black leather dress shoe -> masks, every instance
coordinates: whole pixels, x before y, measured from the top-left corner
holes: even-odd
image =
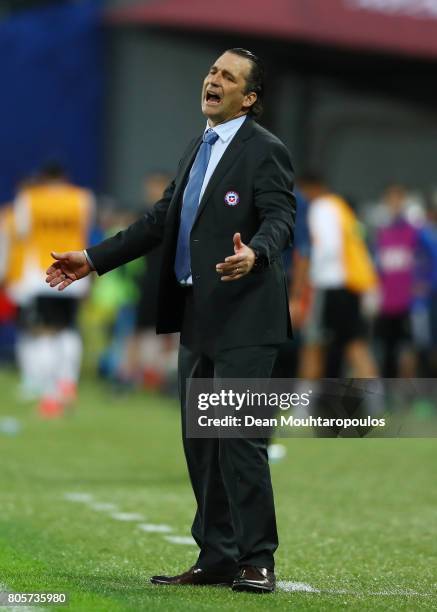
[[[274,572],[266,568],[262,568],[254,566],[243,566],[240,570],[232,585],[232,590],[237,591],[244,591],[260,593],[272,593],[275,589],[276,581]]]
[[[223,575],[206,570],[193,566],[186,572],[176,576],[154,576],[150,579],[151,583],[159,585],[176,585],[180,586],[189,585],[194,585],[199,586],[206,585],[231,586],[236,575]]]

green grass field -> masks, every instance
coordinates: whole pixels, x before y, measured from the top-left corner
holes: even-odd
[[[251,595],[220,588],[187,588],[157,587],[148,583],[150,574],[184,571],[196,560],[196,546],[171,542],[165,536],[188,536],[194,507],[179,439],[179,416],[176,402],[145,394],[113,398],[107,389],[92,381],[83,382],[78,410],[57,421],[40,421],[33,406],[16,402],[15,376],[12,372],[0,371],[0,419],[11,415],[19,420],[22,429],[17,435],[0,435],[0,588],[26,592],[68,592],[70,611],[214,610],[233,611],[250,610],[429,610],[437,608],[437,440],[433,439],[286,439],[288,457],[272,467],[281,542],[277,555],[277,576],[280,581],[305,584],[312,592],[278,590],[274,595]],[[169,534],[141,530],[141,523],[167,525],[173,530]],[[116,512],[141,514],[134,520],[117,520],[110,515]],[[79,493],[91,496],[81,501],[73,501],[67,497]],[[115,504],[113,510],[92,504]]]

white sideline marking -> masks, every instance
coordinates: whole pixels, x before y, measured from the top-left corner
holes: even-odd
[[[155,524],[143,523],[138,525],[139,529],[140,529],[145,532],[168,533],[172,532],[173,528],[168,525],[164,524]]]
[[[116,520],[129,522],[127,521],[140,521],[144,520],[144,516],[138,513],[117,512],[112,514],[111,513],[111,517]]]
[[[96,511],[104,511],[113,512],[117,510],[117,506],[116,505],[112,503],[100,502],[91,502],[89,505],[91,509],[95,510]]]
[[[88,503],[92,501],[94,496],[90,494],[86,493],[73,492],[69,492],[64,494],[64,498],[69,501],[75,502]]]
[[[284,581],[278,581],[277,586],[279,589],[288,592],[307,592],[320,593],[320,590],[315,588],[308,584],[300,582]]]
[[[163,537],[165,538],[164,539],[171,543],[182,545],[196,545],[196,543],[192,537],[188,536],[167,535]]]
[[[371,592],[347,590],[348,589],[318,589],[308,584],[300,582],[284,581],[278,581],[277,586],[279,590],[290,592],[306,592],[320,594],[356,595],[359,596],[419,596],[426,597],[433,596],[429,593],[422,593],[416,592],[410,589],[401,589],[397,588]]]

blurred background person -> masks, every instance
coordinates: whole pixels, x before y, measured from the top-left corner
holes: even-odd
[[[24,272],[28,254],[29,244],[24,237],[20,235],[15,216],[14,201],[5,204],[1,211],[0,238],[0,281],[2,289],[4,321],[3,328],[7,340],[8,334],[12,332],[13,348],[14,357],[19,364],[21,380],[18,395],[21,400],[34,399],[38,396],[39,382],[38,378],[37,361],[31,351],[32,335],[24,322],[24,314],[28,299],[28,291],[25,285]],[[17,193],[22,193],[37,183],[36,176],[32,175],[18,182]]]
[[[58,249],[67,242],[72,248],[81,249],[87,245],[94,212],[94,199],[91,193],[70,183],[62,166],[54,162],[45,166],[34,183],[21,189],[13,204],[13,222],[14,239],[22,245],[22,259],[16,284],[19,291],[21,336],[18,345],[18,360],[23,376],[24,392],[30,392],[40,398],[40,412],[44,417],[62,413],[64,404],[75,399],[82,355],[82,343],[78,332],[76,319],[79,301],[88,294],[89,279],[77,283],[77,287],[67,295],[52,293],[44,281],[43,272],[50,260],[50,249]]]
[[[314,384],[311,411],[312,416],[327,418],[344,417],[354,418],[381,412],[383,406],[378,396],[357,392],[350,394],[342,387],[342,379],[376,378],[379,374],[377,364],[370,347],[370,325],[365,315],[367,298],[375,293],[377,286],[377,278],[358,218],[346,200],[331,190],[320,175],[308,172],[299,178],[298,185],[309,201],[309,228],[311,240],[309,275],[312,291],[309,312],[303,330],[303,345],[301,353],[300,374],[306,380],[319,378],[338,379],[338,385]],[[315,427],[315,436],[334,437],[345,435],[340,426],[333,425],[329,427]],[[367,432],[356,429],[346,435],[361,436]]]
[[[302,353],[301,374],[303,378],[334,377],[347,376],[370,378],[378,375],[378,370],[369,346],[367,326],[362,313],[362,296],[375,290],[377,282],[372,262],[361,234],[357,218],[345,200],[330,191],[320,176],[309,173],[301,176],[298,182],[299,187],[309,201],[309,226],[311,238],[310,276],[313,292],[309,316],[305,328],[305,346]]]
[[[387,186],[383,196],[383,202],[387,211],[387,218],[376,232],[375,255],[379,281],[379,313],[375,328],[375,337],[381,354],[382,374],[384,378],[413,377],[416,372],[416,358],[412,342],[411,311],[413,304],[413,294],[418,245],[419,232],[417,227],[407,220],[406,211],[408,192],[404,186],[397,184]]]

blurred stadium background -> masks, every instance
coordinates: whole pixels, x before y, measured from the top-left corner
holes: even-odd
[[[223,49],[246,46],[265,59],[267,74],[264,125],[288,144],[303,199],[312,200],[308,185],[322,176],[329,192],[340,195],[352,207],[382,289],[363,300],[369,352],[354,353],[342,373],[374,360],[365,371],[394,376],[437,377],[437,0],[222,0],[220,4],[198,0],[2,0],[0,7],[0,344],[0,502],[0,590],[67,590],[74,610],[219,609],[263,608],[268,604],[207,589],[209,600],[190,590],[183,594],[150,590],[146,576],[158,570],[179,570],[194,558],[188,529],[193,508],[179,444],[176,368],[177,337],[156,339],[153,333],[153,297],[156,291],[159,252],[95,281],[78,298],[78,322],[83,349],[72,337],[59,338],[58,349],[42,341],[27,355],[44,369],[30,368],[26,354],[29,337],[48,335],[44,323],[14,289],[14,274],[29,245],[29,236],[11,231],[10,216],[64,170],[69,177],[63,197],[90,197],[90,221],[81,229],[85,246],[124,226],[157,199],[188,141],[205,127],[200,110],[200,83],[210,64]],[[278,559],[282,590],[267,606],[279,609],[295,603],[299,609],[435,609],[435,440],[289,440],[271,451],[282,541]],[[322,374],[319,351],[309,351],[305,324],[312,288],[307,276],[294,305],[298,342],[283,355],[280,376],[304,375]],[[387,282],[382,249],[380,232],[402,216],[412,235],[411,243],[391,244],[407,268]],[[393,326],[387,323],[380,295],[391,282],[403,285],[403,305]],[[48,392],[52,354],[59,362],[66,349],[74,371],[82,359],[81,384],[67,374]],[[413,397],[415,416],[425,420],[435,414],[435,397]],[[311,259],[311,247],[301,237],[300,259]],[[62,250],[62,230],[59,247],[42,238],[38,248]],[[287,273],[297,264],[295,252],[284,257]]]

